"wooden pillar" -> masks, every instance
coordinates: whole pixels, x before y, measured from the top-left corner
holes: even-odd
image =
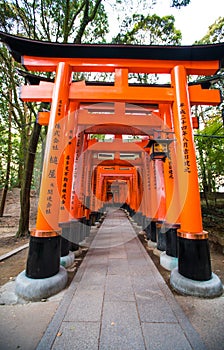
[[[172,257],[177,258],[177,231],[180,227],[180,218],[179,220],[180,212],[179,202],[178,181],[177,171],[176,148],[176,143],[173,131],[172,119],[172,115],[171,105],[160,105],[160,110],[161,116],[164,121],[164,129],[168,131],[166,137],[173,140],[168,147],[168,153],[164,163],[164,175],[165,189],[166,209],[165,222],[163,226],[163,229],[166,234],[166,254]]]
[[[70,102],[68,113],[68,118],[65,133],[65,146],[63,154],[63,162],[62,167],[63,167],[61,188],[60,190],[61,194],[61,198],[59,216],[59,224],[62,230],[61,245],[61,256],[66,256],[69,252],[70,225],[70,210],[72,191],[72,180],[74,161],[74,157],[76,145],[77,119],[78,104],[74,102]]]
[[[68,97],[71,78],[71,73],[70,64],[63,62],[59,62],[57,69],[52,100],[45,152],[38,208],[36,225],[36,229],[31,232],[29,252],[26,270],[26,275],[31,278],[43,278],[50,277],[58,273],[60,265],[60,230],[58,224],[59,218],[60,192],[57,183],[57,172],[58,162],[63,151],[64,124],[66,116],[66,112],[68,107]]]
[[[178,232],[179,244],[179,255],[178,268],[181,275],[190,279],[201,281],[205,281],[211,279],[211,267],[208,240],[208,233],[203,231],[198,180],[195,149],[193,138],[193,131],[191,117],[190,103],[186,72],[184,66],[177,66],[173,68],[171,76],[172,86],[174,90],[174,102],[172,107],[174,128],[177,141],[177,164],[178,184],[180,204],[180,210],[181,228]]]
[[[144,183],[143,184],[143,196],[145,205],[145,213],[146,219],[144,231],[146,232],[147,238],[149,241],[151,238],[151,222],[152,218],[151,195],[151,186],[150,169],[150,165],[149,163],[150,161],[148,153],[149,151],[148,149],[147,151],[142,153],[143,165],[144,163],[143,174],[144,174],[143,179]]]

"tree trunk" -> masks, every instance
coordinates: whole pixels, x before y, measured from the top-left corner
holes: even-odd
[[[16,234],[17,237],[27,236],[29,233],[29,224],[30,202],[30,194],[34,164],[36,151],[41,130],[41,124],[35,123],[32,133],[30,137],[29,145],[25,163],[23,178],[20,195],[20,204],[21,208],[19,226],[18,230]]]
[[[3,190],[2,195],[0,206],[0,217],[2,217],[4,213],[4,211],[6,200],[9,183],[10,175],[11,162],[12,148],[12,137],[11,133],[12,115],[12,109],[11,104],[9,104],[8,129],[8,134],[7,161],[6,174],[4,186]],[[9,94],[9,98],[11,102],[12,96],[12,92],[10,89]]]

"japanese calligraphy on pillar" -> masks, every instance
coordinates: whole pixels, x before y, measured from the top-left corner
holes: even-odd
[[[86,171],[82,171],[81,174],[81,189],[79,195],[80,200],[84,205],[85,191],[85,184],[86,186],[85,181]],[[81,169],[86,169],[86,151],[82,156],[82,160]]]
[[[95,196],[96,194],[96,177],[97,167],[95,166],[93,167],[92,184],[92,207],[94,211],[96,204]]]
[[[87,182],[87,189],[86,193],[88,197],[89,196],[91,195],[91,152],[89,152],[88,157],[88,167]]]
[[[153,161],[151,160],[153,163],[152,162],[153,166],[152,164],[153,168],[153,175],[154,189],[157,189],[157,180],[156,167],[156,163],[155,162],[157,161]]]
[[[65,210],[65,205],[68,193],[68,181],[69,171],[71,159],[70,155],[66,155],[64,160],[65,164],[62,180],[62,188],[61,193],[62,191],[61,197],[61,201],[60,210]]]
[[[169,158],[168,160],[168,169],[169,179],[174,179],[173,172],[173,167],[172,162]]]
[[[74,210],[75,202],[75,195],[77,195],[79,190],[78,185],[80,185],[78,180],[78,176],[79,160],[82,150],[83,142],[83,133],[78,133],[77,137],[76,146],[76,151],[74,161],[73,173],[72,184],[71,203],[71,210]]]
[[[47,176],[48,178],[47,197],[46,206],[44,210],[46,215],[50,215],[52,212],[53,200],[55,193],[57,190],[56,182],[57,172],[57,168],[59,160],[60,153],[60,149],[59,144],[61,144],[61,140],[62,136],[61,131],[61,125],[59,122],[54,125],[53,133],[53,137],[52,148],[51,148],[49,164],[50,165]],[[58,115],[60,115],[62,101],[60,99],[58,107]]]
[[[147,181],[147,187],[149,191],[151,189],[151,185],[150,172],[149,159],[148,155],[146,155],[145,160],[145,165],[146,171],[147,177],[146,175]]]
[[[61,200],[60,206],[60,210],[64,211],[67,203],[70,197],[70,192],[71,186],[69,182],[70,182],[70,174],[72,171],[73,161],[71,152],[73,135],[73,131],[71,128],[68,132],[67,137],[67,146],[65,150],[65,155],[63,171],[62,178]]]
[[[188,127],[186,113],[186,105],[183,103],[182,102],[179,106],[179,111],[181,118],[181,132],[183,148],[184,164],[184,172],[189,173],[191,173],[190,167],[189,150],[189,141],[188,136],[189,132]]]

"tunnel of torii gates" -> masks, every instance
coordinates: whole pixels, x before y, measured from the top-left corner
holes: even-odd
[[[50,112],[40,112],[38,116],[38,124],[48,125],[48,129],[37,216],[36,227],[31,232],[29,252],[25,274],[28,279],[46,279],[59,274],[60,256],[66,255],[82,241],[89,234],[90,226],[99,220],[106,207],[116,205],[127,211],[143,228],[149,241],[157,242],[157,248],[165,251],[168,258],[178,260],[178,279],[195,282],[199,286],[203,283],[208,288],[216,275],[212,274],[207,232],[203,231],[195,151],[192,128],[197,127],[197,118],[191,115],[191,106],[196,105],[219,105],[221,101],[220,90],[210,88],[201,83],[187,84],[187,75],[211,76],[215,74],[223,64],[224,44],[193,46],[157,46],[74,44],[63,44],[35,41],[0,32],[1,39],[8,47],[14,59],[23,64],[27,71],[42,72],[55,72],[54,82],[25,72],[23,73],[31,83],[21,87],[20,98],[26,102],[45,102],[51,105]],[[170,74],[170,85],[131,84],[129,77],[130,73],[161,74]],[[73,72],[97,72],[114,73],[114,83],[76,81],[72,80]],[[113,142],[100,142],[96,139],[90,139],[92,134],[114,134]],[[142,135],[141,139],[134,142],[124,142],[121,135]],[[186,287],[185,292],[191,294],[191,287]]]

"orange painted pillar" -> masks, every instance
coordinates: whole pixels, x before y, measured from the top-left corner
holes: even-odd
[[[92,159],[91,152],[87,150],[86,151],[86,158],[84,172],[85,172],[84,187],[84,191],[85,199],[84,203],[85,207],[85,216],[88,221],[88,225],[89,225],[90,215],[91,210],[90,209],[90,203],[91,185],[91,165]]]
[[[132,177],[132,181],[131,198],[131,205],[133,216],[136,213],[137,209],[137,172],[135,167]]]
[[[78,249],[78,245],[81,240],[81,231],[82,227],[79,221],[81,213],[82,207],[81,209],[82,204],[79,199],[81,176],[81,159],[80,157],[82,152],[83,146],[83,134],[78,127],[76,135],[74,139],[75,143],[75,150],[73,166],[72,181],[72,189],[70,203],[70,233],[71,249],[74,250]]]
[[[131,212],[131,189],[132,183],[131,185],[132,179],[133,178],[129,177],[128,182],[128,189],[127,204],[127,209],[129,212],[130,214]]]
[[[68,103],[69,88],[71,80],[71,70],[69,64],[60,61],[57,68],[56,76],[54,85],[50,115],[43,168],[41,185],[39,199],[36,225],[36,229],[31,232],[30,245],[29,253],[27,262],[26,275],[31,278],[43,278],[50,277],[58,273],[60,265],[60,230],[58,224],[59,218],[60,192],[58,188],[57,177],[57,169],[59,160],[63,151],[63,146],[64,128]]]
[[[96,210],[96,181],[97,171],[97,167],[95,164],[92,169],[92,173],[91,188],[91,208],[92,212],[95,212]]]
[[[208,243],[208,233],[203,231],[198,180],[195,149],[193,137],[193,130],[192,126],[189,94],[187,80],[186,71],[183,66],[177,66],[172,69],[171,79],[174,92],[174,102],[172,107],[173,113],[173,119],[175,134],[177,141],[177,167],[180,208],[180,212],[181,228],[178,232],[179,242],[179,258],[178,267],[179,273],[183,276],[194,280],[203,281],[211,279],[211,270],[210,257]]]
[[[61,256],[66,256],[69,252],[70,226],[70,210],[72,191],[72,178],[74,162],[74,157],[76,145],[76,136],[78,119],[78,103],[70,102],[68,113],[68,120],[66,125],[63,157],[63,161],[62,168],[63,166],[61,189],[61,198],[59,216],[59,224],[62,230],[61,245]]]
[[[136,187],[137,185],[136,198],[136,215],[134,216],[138,216],[136,218],[137,223],[141,226],[143,225],[143,209],[144,211],[143,205],[143,201],[142,203],[143,197],[143,187],[142,183],[143,181],[142,174],[142,170],[140,166],[136,166],[136,172],[137,182]]]
[[[72,214],[73,218],[77,219],[81,217],[82,215],[82,203],[80,199],[81,187],[82,166],[82,157],[81,157],[83,149],[84,135],[82,131],[78,128],[77,132],[76,143],[76,150],[74,162],[73,175],[73,186],[74,204],[72,208]]]
[[[157,193],[157,199],[158,207],[157,211],[156,216],[160,222],[164,222],[166,213],[166,208],[165,193],[164,176],[163,161],[161,160],[156,159],[155,161],[154,159],[155,165],[156,175],[155,177],[157,190],[156,195]]]
[[[166,209],[165,222],[163,226],[162,230],[166,235],[166,253],[171,257],[177,258],[177,231],[180,227],[180,222],[179,218],[180,212],[179,204],[178,179],[176,168],[177,168],[176,153],[176,143],[174,139],[172,120],[172,115],[171,105],[160,105],[160,110],[161,116],[164,121],[164,129],[168,131],[166,137],[173,140],[168,147],[168,152],[167,157],[164,163],[164,177],[165,189]],[[176,260],[173,258],[173,265],[176,264]]]
[[[158,209],[156,214],[157,220],[156,224],[157,242],[157,247],[158,249],[163,251],[166,249],[165,236],[163,233],[162,226],[165,220],[166,210],[165,190],[164,175],[164,164],[162,160],[154,160],[156,168],[156,172],[157,192],[157,197]]]
[[[96,180],[96,184],[95,207],[97,213],[96,217],[97,221],[99,220],[100,216],[100,209],[102,204],[101,200],[101,196],[102,182],[103,180],[101,175],[102,167],[103,166],[97,166]]]
[[[143,152],[142,151],[143,171],[143,193],[144,209],[143,214],[144,212],[145,220],[145,225],[143,228],[146,233],[147,239],[151,238],[150,233],[151,235],[151,216],[150,209],[151,209],[150,205],[151,187],[150,181],[149,162],[149,156],[147,151]]]
[[[83,147],[81,157],[80,172],[81,170],[80,193],[79,197],[81,204],[81,210],[80,222],[83,224],[81,225],[82,231],[82,238],[85,239],[85,238],[89,233],[89,226],[88,222],[89,216],[89,212],[87,207],[87,203],[88,179],[88,150],[87,152],[88,143],[87,139],[88,135],[84,133],[83,143]]]
[[[146,216],[147,211],[146,204],[146,198],[145,193],[146,195],[147,182],[146,173],[144,157],[145,152],[142,152],[141,154],[141,158],[142,164],[141,169],[142,187],[142,197],[141,204],[142,212],[144,216],[145,218]]]
[[[154,160],[150,160],[149,164],[150,180],[151,197],[150,195],[151,203],[151,208],[150,206],[151,215],[151,221],[150,238],[152,242],[156,242],[156,225],[158,221],[158,212],[159,204],[158,199],[159,201],[159,196],[157,193],[157,171],[156,164]]]
[[[148,155],[149,150],[147,150],[144,155],[144,171],[145,175],[144,177],[145,181],[144,192],[146,200],[146,215],[149,221],[150,222],[151,222],[152,216],[151,197],[152,192],[151,191],[151,186],[150,167],[150,162],[149,153]]]

